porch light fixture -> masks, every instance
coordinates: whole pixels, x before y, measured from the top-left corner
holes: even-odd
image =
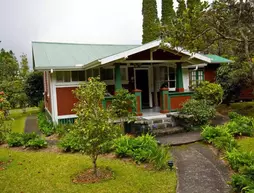
[[[52,68],[50,72],[53,73],[53,69]]]
[[[82,67],[84,65],[82,64],[76,64],[75,67]]]
[[[172,160],[169,160],[168,163],[168,165],[171,171],[172,171],[174,164]]]

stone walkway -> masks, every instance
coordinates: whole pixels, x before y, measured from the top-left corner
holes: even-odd
[[[229,177],[229,171],[226,165],[220,160],[217,157],[209,147],[200,143],[194,143],[192,144],[174,147],[172,147],[172,152],[174,157],[178,178],[177,193],[226,193],[230,192],[230,186],[226,183],[230,180]]]
[[[25,130],[24,128],[25,133],[30,133],[34,132],[38,134],[41,134],[40,129],[39,131],[37,120],[37,116],[35,115],[31,115],[26,118],[25,126]]]
[[[192,131],[194,132],[189,132],[174,134],[158,137],[155,138],[162,144],[167,145],[169,145],[175,146],[180,145],[187,144],[202,140],[201,136],[199,131]]]

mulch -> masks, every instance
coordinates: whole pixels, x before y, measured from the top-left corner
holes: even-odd
[[[97,183],[102,181],[109,180],[114,178],[114,174],[112,170],[109,168],[98,168],[97,171],[97,175],[95,175],[93,169],[89,169],[84,171],[85,172],[80,173],[72,179],[72,182],[75,183],[89,184],[90,183]]]

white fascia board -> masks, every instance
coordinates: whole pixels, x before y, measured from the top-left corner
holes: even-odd
[[[184,66],[181,68],[197,68],[195,67],[202,68],[207,66],[207,64],[205,63],[201,64],[193,65]]]
[[[123,52],[107,57],[100,60],[98,61],[102,64],[101,65],[115,61],[121,59],[126,58],[131,55],[147,50],[155,47],[159,46],[161,42],[161,40],[157,40],[140,46]]]
[[[211,59],[203,55],[196,53],[192,53],[180,47],[177,47],[173,48],[170,43],[165,43],[166,46],[171,49],[183,54],[190,56],[191,58],[195,58],[203,61],[209,63],[211,63]]]

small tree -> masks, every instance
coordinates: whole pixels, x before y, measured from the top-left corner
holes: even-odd
[[[0,93],[0,112],[2,112],[5,117],[6,118],[8,114],[8,112],[10,108],[10,104],[6,98],[5,94],[2,90]]]
[[[75,105],[74,111],[75,111],[78,117],[75,123],[75,127],[74,131],[79,137],[81,143],[82,151],[91,157],[93,165],[94,173],[97,177],[97,161],[98,155],[103,154],[106,146],[120,134],[119,127],[113,123],[111,110],[108,108],[106,109],[102,108],[102,101],[104,97],[106,89],[106,85],[104,82],[100,82],[98,78],[89,78],[88,82],[85,83],[79,86],[74,92],[78,101]]]
[[[20,67],[20,73],[21,77],[25,78],[28,74],[29,73],[29,69],[27,55],[25,54],[23,54],[19,57],[21,58]]]
[[[117,90],[115,97],[112,102],[112,109],[115,114],[117,118],[119,118],[121,123],[121,127],[124,128],[124,122],[127,121],[129,122],[130,121],[134,120],[135,114],[132,110],[135,108],[136,100],[136,96],[128,92],[128,90],[124,89],[119,89],[121,90]]]
[[[211,83],[207,81],[202,81],[195,89],[194,98],[198,100],[202,100],[202,99],[206,100],[209,104],[213,105],[217,105],[221,103],[223,99],[223,93],[224,93],[222,88],[220,84],[212,83]]]

